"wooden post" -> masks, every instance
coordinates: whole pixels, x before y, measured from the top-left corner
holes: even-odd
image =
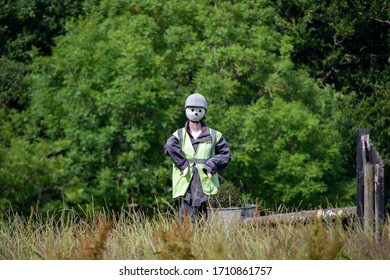
[[[364,170],[364,230],[367,231],[373,230],[374,212],[374,165],[370,164],[366,164]]]
[[[384,163],[379,155],[377,153],[377,164],[375,164],[374,171],[375,172],[374,177],[374,189],[375,203],[374,201],[375,207],[375,224],[376,240],[380,240],[382,236],[385,217],[384,188]]]
[[[356,166],[356,173],[357,191],[356,200],[357,212],[357,216],[360,222],[364,221],[363,220],[364,212],[364,168],[367,161],[368,163],[368,158],[367,143],[369,139],[369,129],[364,128],[362,129],[358,129],[357,133],[357,137]]]
[[[384,163],[379,154],[372,143],[370,142],[368,129],[358,129],[357,142],[356,168],[357,194],[357,215],[365,231],[373,231],[377,240],[381,239],[385,217],[384,188]]]

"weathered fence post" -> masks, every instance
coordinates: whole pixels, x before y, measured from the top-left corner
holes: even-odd
[[[359,129],[357,135],[357,163],[356,167],[357,175],[357,213],[359,220],[363,225],[365,231],[373,230],[377,239],[381,238],[385,215],[384,200],[384,163],[379,154],[375,149],[374,145],[370,142],[368,129]]]
[[[374,207],[375,217],[375,228],[376,236],[379,240],[381,238],[385,219],[385,205],[384,198],[385,200],[384,185],[384,162],[377,152],[375,155],[376,159],[375,160],[376,163],[374,167],[374,199],[375,203]]]
[[[367,163],[364,167],[364,222],[364,229],[365,231],[369,231],[373,230],[374,216],[375,215],[374,210],[374,166],[371,164]]]
[[[357,144],[356,163],[357,161],[356,167],[357,195],[356,194],[357,203],[356,201],[357,207],[357,215],[361,224],[363,222],[364,208],[363,210],[364,204],[364,167],[368,159],[368,153],[366,153],[367,148],[366,146],[369,136],[369,129],[359,129],[357,135]]]

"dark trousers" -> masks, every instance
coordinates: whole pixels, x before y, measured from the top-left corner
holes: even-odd
[[[200,206],[192,206],[190,203],[183,199],[178,199],[177,203],[179,218],[182,222],[183,221],[187,218],[191,219],[191,223],[196,223],[203,219],[207,219],[207,206],[206,202],[202,202]]]

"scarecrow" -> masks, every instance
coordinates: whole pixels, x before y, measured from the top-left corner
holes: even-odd
[[[196,222],[200,217],[207,217],[207,202],[210,196],[218,194],[219,180],[218,173],[228,165],[231,159],[231,154],[227,142],[219,131],[209,128],[205,122],[205,118],[208,108],[206,98],[197,92],[188,96],[185,103],[185,113],[188,120],[183,128],[176,130],[168,139],[165,146],[165,154],[171,158],[173,163],[172,182],[173,199],[178,208],[180,218],[183,219],[184,215],[191,217],[192,222]]]

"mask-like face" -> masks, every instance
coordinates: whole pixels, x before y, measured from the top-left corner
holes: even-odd
[[[200,107],[187,107],[185,111],[188,119],[189,120],[193,122],[199,122],[205,115],[206,111],[204,108]]]

